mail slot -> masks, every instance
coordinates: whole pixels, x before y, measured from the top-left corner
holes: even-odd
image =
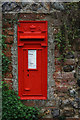
[[[34,99],[43,99],[43,100],[47,99],[47,21],[19,21],[18,26],[17,34],[18,42],[18,94],[21,100]]]

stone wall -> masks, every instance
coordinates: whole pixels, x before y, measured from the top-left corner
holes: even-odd
[[[18,91],[18,65],[17,58],[18,60],[17,49],[17,21],[20,20],[42,20],[40,21],[47,20],[48,22],[48,88],[47,93],[48,99],[46,100],[28,100],[22,101],[25,105],[30,106],[36,106],[41,107],[41,111],[48,115],[44,116],[47,118],[49,118],[56,117],[60,115],[64,115],[67,117],[80,117],[79,115],[80,111],[80,105],[79,88],[77,84],[77,80],[80,76],[80,57],[79,53],[80,53],[79,49],[80,47],[78,49],[74,49],[74,54],[68,53],[66,56],[66,61],[65,61],[63,66],[61,66],[61,64],[58,60],[57,58],[59,58],[60,54],[56,44],[58,42],[55,40],[55,36],[58,31],[60,26],[62,22],[63,17],[65,17],[63,3],[25,3],[27,2],[20,3],[10,2],[12,3],[5,2],[2,6],[3,8],[2,23],[2,33],[8,37],[5,38],[5,42],[7,46],[8,47],[4,50],[6,51],[5,53],[9,58],[12,62],[11,63],[9,66],[9,73],[8,71],[5,75],[4,81],[5,79],[15,91]]]

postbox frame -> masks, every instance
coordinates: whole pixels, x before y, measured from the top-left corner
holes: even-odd
[[[18,84],[18,95],[19,95],[21,100],[34,99],[38,99],[39,101],[39,99],[43,100],[41,99],[46,100],[47,98],[47,79],[46,80],[44,84],[43,82],[43,86],[45,86],[45,96],[39,96],[39,95],[34,97],[34,96],[29,97],[31,96],[29,96],[25,97],[20,94],[22,94],[21,90],[22,92],[21,88],[21,84],[24,84],[22,83],[21,83],[20,74],[19,69],[20,71],[20,65],[19,67],[20,63],[20,59],[19,56],[20,52],[19,49],[23,47],[24,45],[28,44],[28,40],[31,39],[38,39],[42,40],[42,42],[45,38],[46,42],[41,44],[41,47],[44,47],[42,48],[26,48],[26,47],[22,49],[26,49],[27,51],[30,50],[34,50],[32,49],[36,50],[36,53],[39,49],[43,49],[44,48],[48,46],[47,39],[47,21],[19,21],[19,23],[45,23],[46,27],[46,29],[42,32],[44,33],[45,31],[45,35],[43,36],[44,35],[39,36],[41,35],[35,35],[37,36],[33,35],[29,36],[27,35],[23,36],[25,35],[20,35],[19,30],[19,28],[17,34],[18,38],[18,79],[19,77]],[[38,63],[38,58],[37,57],[39,56],[36,56],[36,60],[37,68],[35,69],[29,69],[30,71],[34,71],[38,70],[38,66],[39,68]],[[35,43],[31,43],[29,44],[39,45],[39,42],[38,44],[37,40],[36,41]],[[22,43],[22,41],[23,41],[25,40],[21,40],[21,44],[20,42],[20,38],[21,39],[26,39],[26,41]],[[47,66],[47,58],[45,62],[46,64]],[[47,50],[46,52],[46,58],[47,56]],[[46,73],[45,77],[46,75],[46,79],[47,77],[47,73]],[[47,67],[46,66],[46,71],[47,71]],[[27,68],[28,70],[28,65]]]

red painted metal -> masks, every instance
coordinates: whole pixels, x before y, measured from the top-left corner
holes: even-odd
[[[17,34],[18,38],[18,92],[19,95],[21,100],[34,99],[41,99],[46,100],[47,98],[47,21],[19,21]],[[29,63],[29,59],[33,59],[34,58],[29,58],[29,55],[32,55],[28,52],[33,52],[31,51],[32,49],[35,54],[34,57],[35,61],[34,64],[35,67],[30,68],[29,64],[33,64],[33,63]]]
[[[45,36],[20,36],[20,39],[45,39]]]

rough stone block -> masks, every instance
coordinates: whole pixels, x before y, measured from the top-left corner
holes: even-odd
[[[58,32],[58,28],[55,28],[53,32],[53,33],[55,36]]]
[[[57,45],[57,41],[55,40],[54,39],[55,43],[54,41],[55,46],[55,50],[58,50],[59,52],[59,49]]]
[[[11,51],[11,50],[8,51],[4,53],[8,58],[11,58],[11,54],[12,56]],[[9,53],[9,51],[10,51],[10,52]]]
[[[46,15],[44,14],[37,14],[36,18],[37,16],[37,19],[45,19]]]
[[[73,108],[78,109],[79,107],[78,106],[78,102],[73,101],[71,104],[72,104]]]
[[[74,54],[70,52],[68,52],[65,56],[65,58],[70,59],[70,58],[74,59]]]
[[[15,15],[16,14],[4,14],[2,17],[8,20],[10,20],[14,19]]]
[[[53,117],[54,118],[59,116],[60,114],[60,110],[56,108],[54,109],[52,109],[51,113]]]
[[[56,105],[56,101],[54,100],[46,102],[45,106],[48,107],[52,107]]]
[[[32,19],[30,20],[35,20],[36,18],[36,14],[32,13],[34,14],[20,14],[19,19],[24,19],[22,20],[26,19],[25,20],[27,19],[28,20]]]
[[[55,79],[62,79],[62,75],[61,72],[54,72],[53,77]]]
[[[6,47],[4,50],[7,52],[11,52],[11,50],[12,44],[6,44],[5,43]]]
[[[12,26],[12,24],[8,22],[2,21],[2,28],[11,28]]]
[[[6,33],[3,29],[2,31],[2,35],[5,35],[6,37]]]
[[[65,86],[61,87],[57,87],[56,85],[56,90],[59,92],[65,93],[68,92],[68,87],[63,87]]]
[[[66,62],[65,60],[64,65],[74,65],[76,63],[75,59],[66,59]]]
[[[5,42],[6,43],[13,43],[13,41],[14,37],[12,36],[7,36]]]
[[[62,79],[74,79],[74,72],[62,72]]]
[[[5,73],[5,78],[7,78],[12,79],[13,77],[12,73],[8,72]]]
[[[57,93],[57,96],[61,98],[61,97],[64,98],[65,98],[65,96],[66,92],[62,93],[61,92]]]
[[[74,117],[75,113],[75,112],[73,108],[64,108],[63,112],[63,116],[64,115],[67,117]]]
[[[6,56],[10,58],[12,54],[11,55],[11,50],[12,44],[6,44],[5,43],[6,47],[3,51],[3,52]]]
[[[67,65],[63,67],[63,71],[66,72],[70,72],[74,70],[74,66],[70,65]]]
[[[78,86],[80,87],[80,78],[78,78],[77,81]]]
[[[14,34],[14,30],[12,29],[10,30],[6,30],[7,35],[13,36]]]
[[[55,72],[57,72],[61,71],[61,66],[59,65],[55,65]]]
[[[55,81],[55,85],[58,86],[60,85],[60,81],[57,81],[57,78]]]
[[[72,86],[76,84],[76,83],[75,79],[62,79],[61,83],[68,86]]]
[[[61,63],[56,57],[55,60],[55,65],[60,65]]]
[[[77,93],[76,95],[76,90],[75,89],[71,89],[70,88],[69,93],[71,97],[76,97]]]
[[[74,79],[74,72],[54,72],[53,77],[55,79],[61,79],[65,80]]]
[[[54,19],[54,26],[57,27],[61,25],[61,21],[58,19]]]
[[[27,106],[35,106],[35,102],[33,101],[28,102],[30,101],[23,101],[23,104]]]
[[[5,78],[4,80],[6,84],[7,82],[7,84],[10,90],[11,88],[12,90],[12,80],[10,79]]]
[[[60,55],[59,50],[55,50],[54,52],[55,54],[55,58],[58,58]]]
[[[10,73],[12,70],[12,65],[10,63],[9,68],[8,66]]]

